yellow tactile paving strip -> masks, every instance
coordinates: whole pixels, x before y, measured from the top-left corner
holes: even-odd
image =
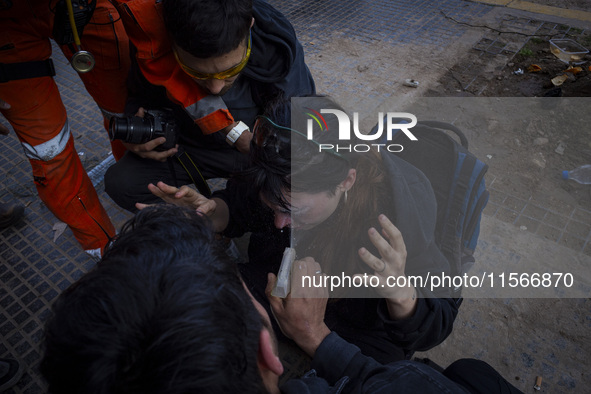
[[[481,3],[502,6],[509,8],[544,14],[589,22],[591,22],[591,12],[579,10],[566,9],[552,6],[543,5],[521,0],[472,0]]]

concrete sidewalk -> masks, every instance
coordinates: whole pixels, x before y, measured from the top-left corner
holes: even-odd
[[[272,0],[272,4],[284,12],[293,23],[306,52],[307,61],[317,81],[318,92],[332,95],[347,108],[368,114],[365,124],[375,123],[374,113],[393,109],[420,96],[474,47],[487,32],[461,24],[502,24],[519,29],[565,25],[583,29],[589,29],[589,22],[567,12],[568,18],[520,9],[459,0],[339,1],[288,1]],[[95,265],[81,250],[69,230],[60,235],[53,229],[57,220],[38,199],[32,180],[30,167],[13,132],[1,140],[0,201],[16,200],[27,205],[25,220],[14,227],[0,231],[0,357],[19,357],[28,367],[14,393],[44,393],[46,388],[38,373],[43,325],[58,294]],[[544,376],[543,392],[586,392],[591,382],[589,374],[591,347],[591,302],[587,299],[470,299],[462,306],[452,336],[442,344],[426,354],[442,366],[460,357],[475,357],[489,362],[518,387],[527,392],[531,391],[536,375]],[[558,202],[535,201],[527,193],[511,191],[492,181],[503,175],[491,173],[488,180],[492,195],[483,220],[481,259],[502,258],[511,240],[520,237],[523,248],[518,254],[524,257],[541,245],[551,243],[563,257],[590,264],[591,213],[588,206],[570,204],[566,210]],[[86,93],[79,79],[56,47],[53,57],[57,72],[56,80],[67,108],[78,151],[88,172],[109,157],[109,146],[99,110]],[[117,227],[131,215],[117,208],[104,192],[100,173],[95,172],[98,193]],[[306,359],[291,351],[285,355],[287,365],[295,371],[305,367]],[[419,89],[404,87],[402,82],[410,77],[421,81]],[[537,230],[524,232],[519,227],[526,225]],[[520,48],[510,48],[515,54]]]

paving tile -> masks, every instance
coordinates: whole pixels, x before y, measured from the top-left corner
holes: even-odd
[[[581,208],[577,208],[573,214],[572,217],[573,219],[583,223],[591,224],[591,211],[585,210]]]
[[[513,224],[519,215],[519,213],[502,207],[500,207],[495,216],[495,217],[504,222],[510,223]]]
[[[585,244],[585,240],[582,239],[570,234],[569,234],[564,233],[558,242],[562,245],[572,249],[574,250],[583,251],[583,248]]]
[[[545,238],[554,242],[557,242],[560,237],[562,232],[561,230],[556,228],[557,227],[550,226],[544,223],[542,223],[538,228],[537,232],[536,233],[541,236]]]
[[[546,216],[544,219],[544,223],[546,223],[551,226],[561,229],[564,229],[569,220],[569,218],[559,214],[552,212],[547,212]]]
[[[588,238],[591,231],[591,224],[579,222],[574,220],[570,220],[566,226],[565,231],[571,235],[584,239]]]
[[[548,211],[544,208],[537,206],[533,204],[529,203],[525,208],[522,213],[522,215],[538,220],[543,220]]]
[[[483,211],[483,214],[489,216],[494,216],[497,212],[499,208],[499,205],[492,203],[491,204],[490,199]]]
[[[490,194],[489,201],[499,204],[502,204],[507,197],[508,197],[507,194],[497,189],[492,189],[492,188],[488,190]]]
[[[527,217],[521,216],[519,216],[515,223],[515,226],[520,227],[525,226],[527,231],[529,231],[533,233],[536,233],[541,223],[542,222]]]

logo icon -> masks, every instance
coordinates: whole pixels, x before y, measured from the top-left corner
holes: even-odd
[[[311,124],[311,122],[313,118],[316,122],[319,126],[322,132],[324,130],[328,131],[328,126],[325,119],[324,118],[319,112],[311,108],[307,107],[305,107],[305,109],[312,112],[313,113],[307,112],[304,113],[312,118],[312,119],[308,119],[308,139],[311,139],[310,135],[312,129]]]

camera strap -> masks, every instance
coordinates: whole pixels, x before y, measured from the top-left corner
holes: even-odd
[[[13,63],[0,63],[0,83],[9,82],[9,81],[43,77],[47,76],[52,77],[56,75],[54,65],[52,59],[47,59],[42,61],[37,61]]]
[[[200,171],[198,167],[187,152],[181,149],[180,148],[175,156],[179,162],[185,170],[200,193],[207,198],[211,198],[212,193],[205,179]]]

